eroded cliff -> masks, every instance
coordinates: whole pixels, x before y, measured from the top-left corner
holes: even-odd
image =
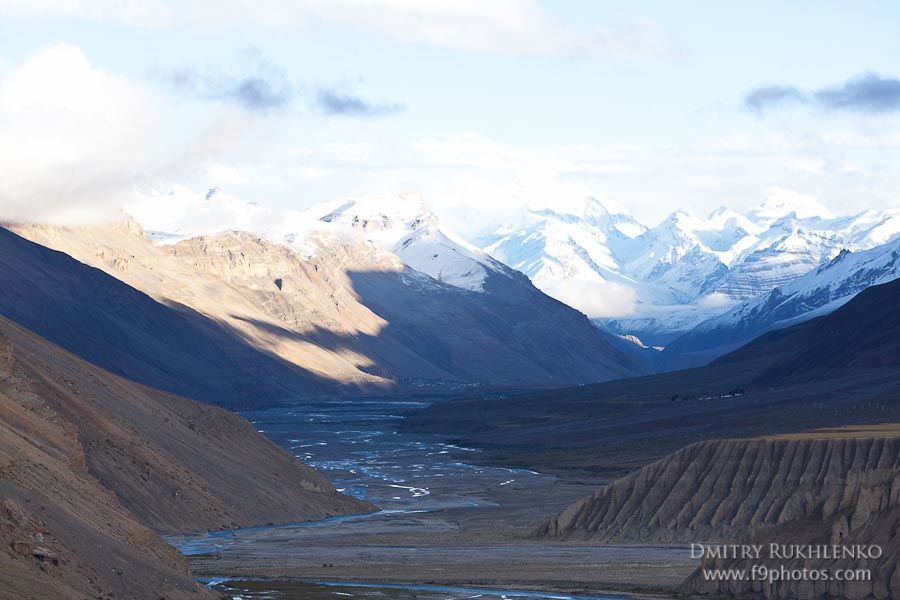
[[[804,434],[741,440],[714,440],[693,444],[610,484],[547,521],[538,532],[541,536],[573,540],[591,540],[603,543],[656,543],[797,544],[806,545],[855,544],[878,545],[884,554],[876,560],[856,557],[837,560],[816,558],[783,560],[763,553],[761,560],[708,559],[684,585],[682,591],[702,594],[768,598],[888,598],[900,595],[900,571],[896,568],[900,549],[896,535],[900,517],[900,439],[896,425],[812,431]],[[703,574],[706,568],[750,570],[754,564],[785,569],[863,569],[871,572],[870,580],[849,582],[802,579],[767,582],[735,579],[716,581]]]

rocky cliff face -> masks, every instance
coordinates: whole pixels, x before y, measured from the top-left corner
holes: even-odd
[[[861,428],[852,431],[837,430],[762,439],[705,441],[687,447],[610,484],[547,521],[538,532],[542,536],[569,539],[588,539],[600,542],[693,542],[808,544],[882,544],[885,556],[876,561],[846,560],[838,562],[819,560],[768,561],[768,565],[792,568],[871,568],[872,581],[845,583],[780,582],[777,586],[748,582],[717,582],[707,580],[699,569],[684,585],[687,592],[773,598],[864,597],[870,593],[879,598],[900,594],[900,575],[896,569],[899,546],[894,537],[900,518],[900,438],[896,428]],[[702,568],[750,568],[752,561],[706,561]]]
[[[181,598],[206,596],[191,579],[182,557],[160,539],[156,532],[216,529],[309,519],[369,510],[373,507],[337,493],[326,479],[258,434],[248,421],[223,410],[140,386],[88,364],[0,316],[0,588],[0,596],[22,598],[74,598],[114,596],[124,598]]]

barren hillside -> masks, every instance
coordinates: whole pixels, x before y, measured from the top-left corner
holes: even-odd
[[[203,530],[322,518],[332,515],[371,510],[370,506],[337,493],[327,480],[258,434],[250,423],[232,413],[135,384],[93,366],[0,317],[0,536],[3,542],[0,587],[20,598],[94,597],[112,594],[124,598],[192,597],[201,594],[189,576],[182,557],[159,538],[155,531]]]

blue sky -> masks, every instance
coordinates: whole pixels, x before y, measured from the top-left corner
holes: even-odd
[[[215,185],[269,204],[303,205],[344,196],[416,191],[443,212],[464,206],[453,218],[465,230],[496,222],[520,204],[552,204],[557,198],[593,195],[616,203],[650,223],[683,206],[701,213],[725,204],[742,210],[775,193],[817,198],[836,212],[898,206],[900,191],[900,91],[891,105],[892,83],[900,74],[900,7],[882,2],[636,3],[500,0],[494,3],[396,0],[277,1],[178,4],[160,0],[127,3],[0,0],[0,78],[23,69],[33,57],[60,44],[84,56],[89,70],[126,82],[148,97],[148,134],[133,133],[143,147],[135,168],[201,188]],[[878,75],[889,104],[875,111],[863,105],[828,105],[817,92],[842,86],[867,72]],[[791,99],[753,110],[744,103],[748,93],[773,84],[797,92]],[[0,183],[0,190],[26,200],[35,192]],[[92,194],[116,194],[115,186],[89,186]],[[88,200],[59,193],[59,202]],[[89,129],[114,139],[116,131]]]

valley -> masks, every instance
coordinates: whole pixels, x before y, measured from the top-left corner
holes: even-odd
[[[0,232],[0,270],[13,284],[0,289],[0,309],[12,320],[39,333],[77,355],[128,378],[239,410],[248,429],[228,468],[183,452],[155,425],[144,431],[143,418],[128,412],[128,426],[141,430],[137,437],[177,454],[177,460],[121,445],[82,432],[91,473],[141,525],[181,552],[166,559],[204,588],[181,575],[183,594],[222,593],[251,598],[380,595],[397,598],[487,595],[610,599],[622,594],[716,593],[720,589],[696,578],[700,562],[688,552],[694,536],[777,539],[780,522],[763,519],[721,527],[718,516],[680,530],[684,505],[705,514],[716,509],[664,487],[672,478],[688,480],[675,466],[688,462],[699,486],[736,487],[719,477],[745,456],[763,467],[749,481],[760,481],[774,468],[763,454],[744,449],[748,438],[787,436],[814,429],[900,421],[897,254],[892,243],[859,253],[845,253],[734,310],[757,319],[733,343],[740,347],[700,368],[668,372],[660,360],[703,328],[675,340],[661,352],[597,329],[584,315],[542,293],[526,277],[449,234],[404,199],[407,220],[373,213],[369,203],[333,206],[289,245],[235,230],[155,243],[133,219],[93,228],[23,225]],[[258,473],[247,455],[265,436],[283,449],[310,481],[292,489],[280,470]],[[794,484],[768,488],[774,504],[804,503],[818,511],[829,485],[808,489],[802,499],[784,496]],[[892,519],[892,503],[872,506],[859,499],[882,492],[867,487],[852,498],[875,519]],[[849,485],[875,468],[836,458],[834,464]],[[147,475],[175,461],[192,472],[180,484]],[[673,502],[635,521],[629,507],[661,497]],[[752,493],[746,491],[714,502],[745,515]],[[116,466],[139,458],[149,465],[142,484]],[[16,515],[17,527],[42,540],[44,524]],[[797,305],[806,311],[797,324],[777,329]],[[806,451],[803,444],[786,437],[784,455]],[[237,495],[251,470],[253,499]],[[210,426],[189,418],[188,438]],[[717,455],[722,438],[743,450]],[[730,334],[712,329],[717,345],[732,343]],[[224,200],[211,191],[203,206],[219,206]],[[57,552],[65,554],[76,542],[62,539]],[[803,535],[816,540],[823,532],[808,527]],[[22,514],[16,502],[6,508],[10,515]],[[307,491],[322,494],[320,503],[304,496]],[[709,447],[687,461],[677,457]],[[703,460],[714,466],[698,476]],[[872,436],[892,437],[888,427]],[[839,439],[858,435],[840,429]]]
[[[535,598],[553,598],[555,593],[606,599],[611,589],[665,590],[683,581],[696,566],[684,545],[644,547],[566,545],[538,540],[533,536],[545,517],[593,490],[605,480],[597,477],[559,478],[524,469],[480,465],[480,451],[447,443],[441,436],[399,432],[402,415],[430,404],[431,399],[408,400],[359,398],[305,403],[243,414],[268,437],[329,477],[340,491],[377,504],[379,513],[289,525],[165,537],[186,556],[195,576],[222,582],[218,589],[244,589],[242,580],[251,580],[257,594],[291,587],[299,581],[365,582],[374,587],[385,583],[428,586],[465,586],[465,590],[445,592],[444,598],[481,593],[468,588],[532,591]],[[359,590],[342,589],[342,593],[358,595]]]
[[[900,600],[900,70],[900,2],[678,4],[533,0],[0,0],[0,600]]]

